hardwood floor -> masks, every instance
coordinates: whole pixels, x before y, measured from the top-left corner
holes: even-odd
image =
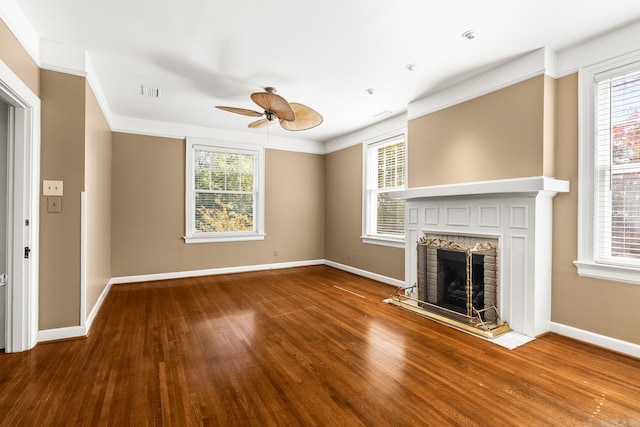
[[[324,266],[113,286],[86,339],[40,344],[30,352],[0,355],[0,426],[196,426],[309,426],[528,425],[581,425],[640,426],[640,361],[553,334],[545,336],[511,351],[382,302],[394,292],[392,287]]]

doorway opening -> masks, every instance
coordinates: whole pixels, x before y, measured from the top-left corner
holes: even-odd
[[[0,169],[4,172],[0,184],[4,191],[0,191],[0,209],[3,213],[0,224],[4,232],[0,237],[5,240],[0,242],[0,279],[5,285],[2,292],[5,296],[5,303],[0,305],[5,309],[0,311],[4,324],[0,321],[0,335],[5,338],[4,346],[5,352],[18,352],[33,348],[37,342],[38,324],[38,270],[40,147],[40,100],[4,62],[0,61],[0,113],[6,119],[6,130],[0,125],[0,144],[6,148],[6,160],[0,154],[0,162],[7,166]]]
[[[7,300],[6,295],[8,281],[7,270],[7,254],[8,250],[7,233],[7,211],[9,207],[7,195],[8,191],[8,178],[9,164],[8,159],[9,137],[9,120],[10,106],[4,102],[0,102],[0,172],[0,191],[0,352],[4,352],[6,347],[7,323]]]

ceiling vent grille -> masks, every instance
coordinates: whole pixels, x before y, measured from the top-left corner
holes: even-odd
[[[141,85],[141,95],[146,96],[154,98],[159,98],[160,96],[160,90],[159,88],[155,88],[143,85]]]

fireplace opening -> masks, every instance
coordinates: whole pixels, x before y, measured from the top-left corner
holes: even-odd
[[[461,236],[425,235],[417,244],[418,262],[417,298],[415,300],[419,308],[456,321],[486,329],[499,325],[498,296],[498,262],[497,239],[489,239]]]
[[[484,297],[484,254],[471,254],[471,265],[467,266],[468,260],[467,253],[463,252],[443,249],[437,249],[437,264],[438,268],[437,277],[437,305],[456,312],[466,315],[474,311],[469,309],[469,303],[480,313],[483,321],[485,304]],[[468,283],[468,276],[470,268],[471,283]]]
[[[509,325],[500,319],[498,300],[499,272],[498,239],[470,236],[425,234],[417,243],[417,284],[410,288],[399,288],[389,302],[440,322],[489,338],[494,337],[510,330]]]

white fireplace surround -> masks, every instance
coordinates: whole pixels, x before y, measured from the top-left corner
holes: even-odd
[[[530,337],[535,337],[550,330],[551,319],[552,205],[552,199],[558,192],[569,192],[569,182],[542,176],[414,188],[391,193],[392,197],[406,200],[405,221],[405,281],[408,288],[417,283],[417,243],[423,235],[433,234],[497,239],[499,258],[499,284],[498,307],[501,318],[509,323],[512,330]]]

